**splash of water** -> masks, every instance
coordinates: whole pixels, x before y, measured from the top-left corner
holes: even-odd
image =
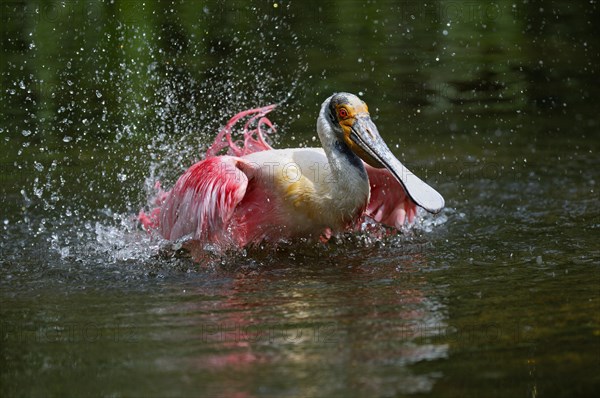
[[[170,31],[150,31],[143,24],[105,23],[94,42],[83,41],[81,48],[70,51],[59,46],[58,62],[45,66],[43,73],[21,73],[26,63],[13,63],[3,75],[4,80],[13,79],[14,83],[1,93],[3,101],[25,101],[25,118],[3,128],[1,133],[10,133],[17,150],[14,157],[2,165],[17,171],[20,196],[14,210],[3,219],[3,229],[7,236],[29,236],[29,241],[2,247],[17,254],[35,241],[39,250],[49,251],[60,257],[114,262],[145,259],[159,252],[160,240],[141,231],[134,216],[154,188],[155,181],[160,180],[170,185],[179,174],[202,156],[215,133],[229,116],[251,105],[289,101],[306,67],[295,34],[281,15],[259,15],[260,10],[252,9],[258,24],[229,32],[222,41],[214,42],[207,36],[189,35],[186,40],[167,46],[160,42]],[[35,43],[43,32],[34,25],[25,58],[38,59],[44,47]],[[295,57],[288,59],[288,64],[273,61],[289,56],[270,43],[286,39],[286,47],[295,50]],[[224,48],[235,49],[225,56],[217,54]],[[81,21],[95,28],[98,20]],[[205,11],[208,20],[219,16]],[[289,62],[296,64],[291,75]]]
[[[199,37],[176,44],[169,50],[161,45],[161,33],[149,32],[142,26],[118,22],[114,28],[102,27],[94,46],[84,43],[72,53],[59,51],[57,62],[36,73],[22,73],[25,64],[12,63],[2,77],[14,82],[1,93],[5,101],[23,97],[25,119],[1,129],[3,134],[11,129],[17,145],[16,155],[6,163],[7,168],[18,173],[20,198],[14,212],[3,220],[3,231],[8,236],[29,236],[10,246],[15,256],[35,245],[37,252],[51,251],[56,256],[88,262],[126,262],[132,260],[145,260],[159,253],[166,243],[140,230],[134,215],[153,193],[156,181],[163,181],[167,187],[190,165],[202,158],[215,133],[227,118],[241,110],[269,103],[282,103],[293,99],[302,74],[307,68],[295,34],[284,18],[277,16],[260,16],[258,24],[245,31],[231,31],[226,41],[211,42]],[[42,33],[33,28],[25,56],[35,59],[42,56],[36,41]],[[426,214],[411,229],[429,231],[443,219],[443,215],[431,221]],[[269,44],[284,40],[291,53],[283,54],[281,48]],[[375,244],[377,235],[364,234],[364,245]],[[220,57],[208,56],[224,49],[235,49]],[[286,67],[277,67],[284,58]],[[168,246],[178,250],[177,243]]]

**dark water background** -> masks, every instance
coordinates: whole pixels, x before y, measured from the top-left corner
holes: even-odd
[[[316,396],[547,397],[592,396],[600,391],[600,208],[597,184],[600,178],[598,82],[600,14],[597,2],[550,1],[546,2],[391,1],[199,2],[188,1],[33,2],[8,1],[1,4],[0,120],[2,221],[0,248],[0,394],[4,396]],[[335,91],[352,91],[367,101],[380,131],[397,156],[444,195],[448,206],[438,217],[422,215],[415,227],[392,239],[347,235],[326,245],[309,243],[245,251],[202,264],[160,253],[161,243],[148,238],[132,221],[157,178],[167,186],[197,159],[229,116],[243,109],[280,102],[270,117],[279,127],[276,146],[316,145],[315,121],[321,101]]]

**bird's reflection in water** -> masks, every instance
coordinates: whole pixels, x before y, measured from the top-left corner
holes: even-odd
[[[246,396],[266,385],[291,385],[305,389],[301,394],[310,394],[315,384],[332,392],[350,386],[360,391],[384,393],[407,393],[431,390],[437,374],[415,374],[409,367],[421,361],[445,358],[448,348],[434,337],[444,325],[445,311],[437,291],[428,284],[425,257],[413,248],[387,248],[383,251],[375,248],[353,249],[353,256],[348,256],[348,246],[330,244],[325,251],[307,247],[285,248],[266,254],[262,266],[247,258],[244,266],[222,266],[207,275],[217,281],[218,287],[207,290],[205,285],[190,293],[192,297],[201,298],[172,307],[168,311],[192,313],[187,319],[190,350],[185,359],[188,366],[215,376],[207,381],[220,387],[229,370],[235,369],[237,375],[248,374],[248,379],[240,378],[228,384],[231,395]],[[314,380],[302,388],[295,382]]]

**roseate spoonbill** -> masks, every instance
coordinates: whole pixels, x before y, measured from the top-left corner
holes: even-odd
[[[365,216],[387,225],[399,228],[407,221],[412,223],[418,205],[431,213],[438,213],[444,206],[444,199],[440,194],[408,170],[391,152],[381,137],[369,114],[367,105],[355,95],[348,93],[335,93],[323,102],[317,121],[317,132],[323,148],[303,148],[273,149],[265,142],[261,127],[274,128],[265,115],[273,109],[274,105],[240,113],[230,120],[209,149],[205,159],[191,166],[178,180],[169,192],[159,191],[156,201],[157,207],[148,215],[140,211],[139,219],[146,229],[156,229],[167,240],[185,238],[222,247],[243,246],[253,243],[299,237],[329,239],[332,233],[358,228]],[[252,119],[246,124],[243,148],[231,139],[231,127],[239,119],[252,114]],[[248,132],[247,126],[258,119],[256,131]],[[217,156],[218,152],[228,147],[228,155]]]

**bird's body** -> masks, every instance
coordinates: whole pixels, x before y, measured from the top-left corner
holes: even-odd
[[[278,219],[286,220],[281,227],[290,229],[291,234],[297,236],[308,235],[319,236],[325,229],[341,230],[360,217],[364,211],[369,197],[369,184],[364,167],[360,164],[358,169],[351,168],[344,162],[337,166],[330,163],[323,148],[298,148],[257,152],[244,157],[258,170],[259,178],[255,181],[267,192],[272,192]],[[339,167],[346,166],[344,171]]]
[[[161,194],[150,217],[140,212],[140,219],[147,229],[156,228],[164,238],[171,240],[187,237],[195,241],[217,244],[221,247],[235,246],[240,247],[253,243],[298,237],[317,238],[357,227],[366,215],[377,221],[400,228],[408,218],[411,222],[415,215],[417,203],[422,206],[432,203],[435,208],[427,210],[438,211],[444,205],[440,195],[403,167],[391,154],[379,136],[375,126],[370,120],[365,104],[352,94],[341,93],[328,98],[322,106],[317,125],[322,148],[272,149],[263,139],[261,125],[273,126],[264,116],[272,107],[243,112],[231,120],[208,151],[208,157],[190,167],[178,180],[172,190]],[[258,124],[254,132],[246,133],[243,148],[231,141],[230,128],[240,118],[251,114]],[[419,197],[415,200],[405,193],[408,182]],[[228,147],[228,155],[216,157],[217,151]],[[375,141],[365,144],[362,139]]]

